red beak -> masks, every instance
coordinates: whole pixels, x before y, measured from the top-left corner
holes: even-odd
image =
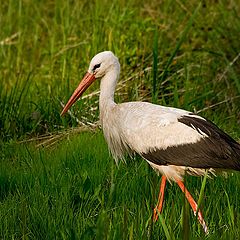
[[[63,116],[77,100],[85,91],[94,81],[95,80],[95,76],[94,75],[90,73],[86,73],[84,77],[77,88],[76,89],[68,101],[61,113],[61,116]]]

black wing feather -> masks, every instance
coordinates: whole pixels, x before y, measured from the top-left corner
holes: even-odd
[[[144,158],[158,165],[169,165],[186,166],[196,168],[203,168],[207,169],[210,168],[229,169],[240,170],[240,145],[232,138],[220,129],[213,123],[205,119],[192,115],[189,116],[185,115],[178,119],[179,122],[188,126],[199,132],[199,133],[203,135],[202,139],[195,143],[172,146],[165,149],[157,149],[155,150],[151,149],[146,153],[141,154]]]

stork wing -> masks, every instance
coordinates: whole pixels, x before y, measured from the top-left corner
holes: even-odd
[[[125,118],[124,134],[125,140],[130,148],[152,163],[159,165],[171,165],[186,166],[196,168],[210,168],[233,169],[240,170],[240,145],[233,139],[211,122],[203,118],[188,112],[179,109],[171,108],[166,108],[151,104],[150,106],[139,107],[139,109],[128,113],[127,120]],[[125,125],[128,121],[128,126]]]

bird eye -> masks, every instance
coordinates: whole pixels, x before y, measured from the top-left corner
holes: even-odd
[[[96,64],[93,68],[93,72],[94,71],[101,66],[101,63],[98,63],[100,64]]]

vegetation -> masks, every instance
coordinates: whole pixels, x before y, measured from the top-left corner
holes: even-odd
[[[141,158],[127,159],[127,163],[121,163],[117,167],[109,154],[101,132],[98,128],[98,97],[99,83],[95,83],[84,96],[71,110],[71,115],[61,118],[59,113],[87,69],[90,59],[97,53],[104,50],[112,50],[119,58],[121,65],[121,74],[115,97],[117,102],[140,100],[154,102],[162,105],[179,107],[196,112],[214,122],[238,141],[240,134],[240,44],[239,40],[240,22],[240,6],[239,1],[218,0],[214,1],[158,1],[123,0],[119,1],[70,1],[58,0],[44,1],[10,0],[1,2],[0,15],[0,109],[0,239],[205,239],[239,239],[240,209],[240,176],[236,173],[207,180],[206,186],[203,178],[187,177],[186,184],[196,199],[202,199],[201,206],[210,231],[206,237],[176,184],[168,185],[163,213],[159,221],[153,225],[151,220],[152,210],[157,199],[159,178]]]

